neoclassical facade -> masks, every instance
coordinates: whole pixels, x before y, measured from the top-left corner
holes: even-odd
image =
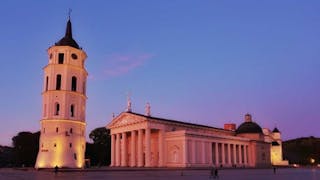
[[[219,128],[167,119],[159,118],[150,116],[150,111],[145,115],[132,112],[129,108],[128,111],[122,113],[111,121],[106,128],[111,129],[111,166],[116,167],[207,167],[211,166],[236,167],[265,167],[271,165],[271,143],[265,140],[265,135],[260,126],[253,122],[249,113],[245,117],[245,121],[236,129],[234,124],[226,124],[224,128]]]

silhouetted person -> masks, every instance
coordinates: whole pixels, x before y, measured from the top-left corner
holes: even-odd
[[[57,173],[59,168],[58,168],[57,164],[54,169],[55,175]]]
[[[218,170],[219,169],[215,168],[214,173],[214,178],[219,178],[218,174]]]
[[[276,167],[273,167],[273,173],[276,174]]]

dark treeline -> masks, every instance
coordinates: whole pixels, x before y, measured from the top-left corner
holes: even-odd
[[[39,145],[40,131],[34,133],[30,132],[20,132],[12,138],[12,147],[4,146],[0,146],[0,167],[34,167],[36,161],[37,155],[39,149]],[[91,166],[105,166],[110,164],[111,148],[111,143],[110,130],[103,127],[94,129],[89,136],[93,141],[93,143],[86,143],[86,150],[85,155],[86,159],[90,159]]]
[[[316,138],[312,136],[310,137],[304,137],[291,140],[290,140],[283,142],[283,157],[288,160],[290,164],[311,165],[313,165],[320,164],[320,138]],[[313,158],[314,162],[311,162]]]

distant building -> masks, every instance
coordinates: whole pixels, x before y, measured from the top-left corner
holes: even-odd
[[[224,129],[167,119],[152,117],[149,108],[145,115],[131,112],[131,106],[127,111],[122,113],[113,119],[107,126],[111,131],[111,166],[116,167],[120,166],[123,167],[207,167],[211,166],[226,167],[267,167],[272,165],[272,163],[279,165],[282,161],[281,146],[276,149],[273,144],[275,139],[281,141],[280,136],[280,132],[271,132],[265,135],[262,129],[257,123],[253,122],[250,114],[245,114],[245,121],[236,129],[235,124],[225,124]]]
[[[84,65],[87,55],[79,46],[72,36],[71,22],[69,18],[67,25],[65,36],[58,42],[47,50],[48,52],[49,61],[48,65],[44,67],[44,83],[42,95],[43,102],[42,105],[43,111],[41,123],[41,134],[39,144],[39,151],[35,167],[38,168],[52,168],[56,166],[60,167],[78,168],[82,168],[84,164],[85,144],[86,146],[85,134],[86,124],[85,120],[86,98],[86,86],[87,72]]]
[[[271,143],[271,150],[270,148],[271,154],[271,162],[273,165],[284,166],[288,166],[289,164],[288,160],[283,160],[282,148],[282,144],[281,133],[276,127],[271,132],[268,128],[263,128],[263,132],[265,135],[265,141]]]

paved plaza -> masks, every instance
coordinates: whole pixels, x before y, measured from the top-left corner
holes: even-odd
[[[99,179],[132,180],[151,179],[184,180],[196,180],[209,179],[210,170],[176,170],[168,169],[170,170],[163,169],[159,170],[155,169],[151,170],[129,170],[95,169],[80,171],[69,171],[59,172],[56,174],[50,170],[44,170],[38,171],[31,169],[25,169],[21,170],[13,169],[0,169],[0,180],[49,180],[53,179],[64,180],[94,180]],[[320,180],[320,169],[304,168],[282,168],[277,170],[275,175],[272,169],[227,169],[219,170],[218,172],[220,180],[288,180]]]

